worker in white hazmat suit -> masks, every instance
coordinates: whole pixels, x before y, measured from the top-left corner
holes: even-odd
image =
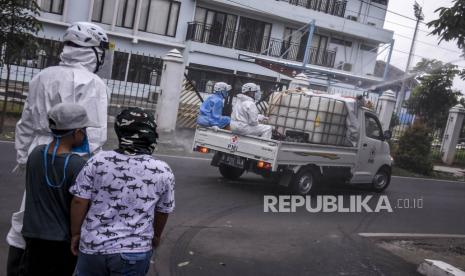
[[[243,135],[253,135],[268,139],[271,139],[272,133],[272,126],[258,123],[267,119],[267,118],[259,113],[255,102],[259,100],[260,91],[258,85],[251,83],[247,83],[242,86],[242,93],[236,96],[236,101],[233,106],[233,110],[231,116],[231,124],[230,124],[232,132]]]
[[[103,64],[105,52],[109,47],[108,37],[103,29],[93,24],[85,22],[78,22],[71,25],[66,31],[63,38],[64,47],[60,57],[61,61],[59,65],[44,69],[29,82],[29,90],[20,121],[16,124],[15,147],[17,151],[17,165],[14,171],[21,172],[24,168],[30,152],[38,145],[51,143],[52,139],[47,114],[52,107],[60,103],[76,103],[82,105],[86,109],[89,119],[98,123],[99,128],[88,128],[86,141],[81,148],[72,149],[77,153],[88,154],[99,150],[107,140],[107,87],[100,77],[95,74]],[[7,241],[10,246],[7,268],[8,275],[16,275],[20,258],[25,247],[25,242],[21,234],[23,222],[24,198],[20,210],[12,215],[12,226],[7,236]]]

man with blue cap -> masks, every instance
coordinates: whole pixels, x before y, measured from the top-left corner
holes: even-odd
[[[197,121],[198,125],[205,127],[209,127],[224,128],[228,127],[230,123],[230,117],[226,116],[222,116],[224,104],[224,100],[227,98],[229,91],[233,88],[225,82],[217,82],[214,86],[214,94],[208,97],[202,104],[199,111],[199,115]]]

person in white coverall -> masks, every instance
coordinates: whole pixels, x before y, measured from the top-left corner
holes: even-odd
[[[268,139],[271,139],[272,135],[272,128],[270,125],[260,124],[259,122],[267,119],[266,117],[260,114],[256,105],[257,95],[259,95],[259,87],[253,83],[247,83],[242,86],[242,94],[237,94],[235,103],[233,106],[233,110],[231,116],[231,124],[230,124],[232,132],[243,135],[250,135],[257,136]]]
[[[29,82],[29,90],[20,121],[16,124],[15,147],[17,151],[17,165],[15,171],[20,172],[24,169],[29,153],[38,145],[51,143],[52,139],[47,114],[52,107],[60,103],[76,103],[85,107],[90,120],[98,123],[100,128],[87,128],[87,141],[82,148],[72,150],[75,152],[85,154],[97,151],[103,146],[107,138],[107,87],[100,77],[95,74],[103,64],[105,52],[109,45],[108,37],[101,27],[85,22],[78,22],[71,25],[66,31],[63,38],[64,47],[60,57],[61,61],[59,65],[44,69]],[[7,241],[10,246],[7,267],[7,275],[17,275],[25,243],[21,233],[23,224],[24,198],[19,211],[12,215],[12,226],[7,236]]]

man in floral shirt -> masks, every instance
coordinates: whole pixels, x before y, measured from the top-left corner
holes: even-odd
[[[169,166],[164,162],[156,159],[151,156],[155,146],[157,136],[156,131],[156,125],[152,115],[139,108],[130,108],[122,111],[115,124],[115,130],[119,139],[119,146],[117,150],[100,152],[89,160],[78,176],[75,185],[71,187],[70,191],[74,196],[71,206],[71,218],[72,250],[74,254],[78,254],[77,275],[106,275],[111,272],[116,273],[136,275],[145,275],[149,269],[152,252],[152,247],[158,245],[168,214],[174,210],[174,176]]]

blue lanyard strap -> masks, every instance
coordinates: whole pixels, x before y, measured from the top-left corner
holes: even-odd
[[[66,179],[66,170],[70,157],[74,154],[70,154],[66,157],[63,170],[63,177],[60,183],[57,185],[50,180],[48,176],[48,153],[51,143],[45,147],[43,158],[44,157],[45,178],[46,182],[49,187],[56,188],[61,188],[63,185]],[[60,140],[58,137],[55,142],[55,143],[52,155],[52,166],[54,163],[54,159],[55,161],[56,154]]]

